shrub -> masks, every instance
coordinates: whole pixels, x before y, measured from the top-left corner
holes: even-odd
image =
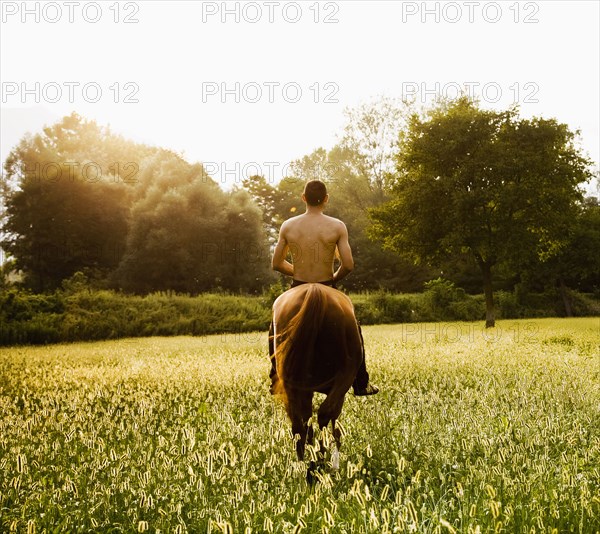
[[[49,294],[35,294],[11,288],[0,294],[0,345],[33,344],[162,335],[194,335],[199,336],[223,333],[240,333],[267,330],[271,317],[271,302],[286,289],[277,283],[260,297],[225,294],[204,294],[192,297],[171,292],[159,292],[144,296],[124,294],[116,291],[88,289],[81,278],[73,277],[62,290]],[[437,279],[426,284],[426,292],[413,295],[393,294],[382,291],[351,295],[358,321],[365,325],[387,323],[430,321],[470,321],[483,319],[485,306],[483,295],[471,296],[447,280]],[[497,291],[496,296],[498,315],[503,318],[536,317],[564,315],[559,293],[554,290],[539,294],[525,294],[521,302],[516,293]],[[574,315],[600,315],[600,302],[587,295],[572,291],[570,295]]]
[[[402,295],[397,295],[381,290],[373,295],[372,300],[375,307],[379,312],[380,318],[379,322],[388,323],[409,322],[414,320],[414,306],[409,297]]]
[[[494,297],[498,318],[520,318],[524,316],[524,308],[519,302],[518,296],[516,292],[511,292],[500,290],[495,292]]]
[[[422,304],[421,315],[424,320],[439,321],[466,320],[464,321],[477,320],[483,318],[485,310],[481,301],[471,296],[466,294],[464,290],[455,286],[453,282],[440,278],[430,281],[425,284],[425,290],[422,297]]]
[[[368,325],[377,324],[380,322],[380,312],[372,301],[359,301],[354,303],[354,307],[355,313],[357,320],[360,324]]]
[[[471,321],[481,320],[485,318],[485,305],[483,299],[478,299],[475,297],[465,296],[465,298],[458,301],[450,302],[447,309],[448,313],[446,320]]]

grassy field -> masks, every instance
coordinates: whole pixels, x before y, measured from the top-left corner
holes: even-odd
[[[289,426],[282,407],[268,395],[266,333],[203,337],[143,338],[103,342],[0,349],[0,532],[50,532],[428,532],[600,533],[600,319],[502,321],[494,331],[485,331],[480,323],[405,324],[364,328],[369,371],[382,393],[369,399],[348,396],[340,422],[344,430],[340,470],[326,472],[312,489],[305,484],[305,466],[296,462]]]

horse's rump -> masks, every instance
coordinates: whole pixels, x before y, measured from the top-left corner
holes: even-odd
[[[319,284],[306,284],[292,289],[281,295],[274,304],[275,352],[279,382],[276,386],[276,392],[283,393],[291,388],[329,393],[336,382],[347,384],[349,388],[362,357],[359,333],[350,299],[338,290]]]

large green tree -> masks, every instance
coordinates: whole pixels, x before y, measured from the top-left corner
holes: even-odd
[[[13,260],[16,269],[23,271],[27,285],[38,292],[59,286],[61,281],[79,270],[89,270],[103,276],[116,266],[124,249],[129,205],[141,161],[157,149],[128,141],[91,121],[86,120],[74,113],[35,135],[26,135],[10,153],[4,165],[6,183],[11,184],[10,190],[5,190],[2,246]]]
[[[112,284],[132,292],[143,293],[159,290],[172,290],[195,294],[220,288],[237,291],[258,291],[268,282],[268,255],[261,226],[261,213],[248,194],[243,191],[224,192],[205,172],[201,164],[191,165],[178,155],[164,152],[151,159],[141,172],[140,182],[145,185],[131,207],[125,252],[118,267],[111,277]]]
[[[557,254],[566,243],[567,230],[573,222],[582,195],[578,186],[591,177],[590,162],[582,155],[575,142],[577,134],[555,120],[541,118],[521,119],[515,107],[505,111],[483,110],[472,99],[462,97],[452,101],[442,102],[421,114],[413,114],[400,137],[396,171],[392,181],[392,201],[372,210],[372,235],[385,241],[386,245],[420,262],[436,263],[455,253],[469,253],[481,271],[486,304],[486,326],[494,326],[493,269],[503,262],[519,262],[525,257],[535,257],[542,262]]]
[[[277,205],[281,195],[279,193],[277,187],[267,182],[266,178],[261,175],[253,175],[244,179],[242,183],[242,188],[249,193],[261,212],[263,221],[263,229],[268,247],[277,241],[277,230],[280,223],[281,222],[277,212]]]

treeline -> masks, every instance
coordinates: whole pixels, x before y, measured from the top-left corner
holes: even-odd
[[[76,272],[83,271],[99,286],[140,294],[170,290],[195,294],[219,288],[235,291],[259,292],[269,281],[267,242],[261,228],[262,214],[248,193],[242,190],[224,192],[205,172],[202,164],[190,164],[179,155],[170,151],[131,142],[92,122],[73,114],[40,134],[24,138],[5,161],[5,204],[2,245],[13,261],[5,268],[20,271],[24,276],[24,286],[35,292],[51,291]]]
[[[577,134],[553,119],[521,119],[515,109],[497,112],[480,109],[476,102],[464,97],[419,110],[405,103],[386,97],[347,111],[347,124],[336,147],[319,149],[291,163],[289,175],[276,184],[261,176],[244,177],[239,186],[224,192],[199,163],[191,164],[175,152],[130,141],[74,113],[41,133],[23,138],[6,159],[2,184],[2,246],[9,256],[0,280],[4,287],[18,286],[36,293],[52,293],[77,272],[84,273],[92,288],[142,296],[165,291],[197,295],[209,292],[261,295],[280,280],[270,269],[271,249],[282,221],[304,211],[300,197],[305,181],[316,177],[326,182],[331,196],[327,213],[346,221],[357,268],[342,284],[347,291],[423,292],[428,281],[443,277],[470,294],[484,293],[487,323],[494,324],[494,293],[502,291],[526,297],[530,294],[559,294],[563,313],[574,314],[573,292],[593,294],[600,286],[600,207],[596,198],[583,196],[582,185],[594,177],[593,163],[584,157],[577,145]],[[24,277],[19,285],[6,282],[16,271]]]
[[[276,185],[260,175],[247,177],[229,193],[222,190],[200,163],[191,164],[172,151],[132,142],[74,113],[37,135],[25,137],[12,151],[4,164],[2,238],[1,245],[10,258],[2,273],[20,272],[23,287],[37,293],[52,291],[77,271],[84,272],[95,287],[142,295],[158,291],[174,291],[195,294],[218,290],[256,295],[279,279],[270,269],[271,250],[282,221],[303,211],[301,196],[306,179],[318,178],[328,182],[332,200],[328,214],[342,218],[349,227],[357,268],[344,285],[351,290],[419,291],[438,271],[426,266],[417,266],[367,236],[368,209],[381,203],[385,197],[382,180],[370,178],[369,163],[349,141],[328,151],[321,148],[291,164],[292,173]]]
[[[255,332],[267,330],[271,316],[271,304],[283,288],[274,287],[259,296],[218,294],[206,294],[194,297],[172,292],[157,292],[145,295],[127,295],[109,290],[94,290],[89,288],[89,282],[81,272],[63,282],[62,288],[41,295],[10,288],[0,294],[0,345],[39,344],[99,340],[147,336],[239,334],[246,340],[265,341]],[[485,303],[482,295],[471,296],[447,280],[437,279],[427,283],[423,294],[395,294],[382,290],[369,293],[351,294],[358,320],[364,325],[431,321],[468,321],[481,320],[485,314]],[[498,295],[498,311],[501,318],[543,317],[564,315],[560,296],[557,291],[524,296],[499,290]],[[574,291],[571,295],[574,316],[600,315],[600,301]]]

